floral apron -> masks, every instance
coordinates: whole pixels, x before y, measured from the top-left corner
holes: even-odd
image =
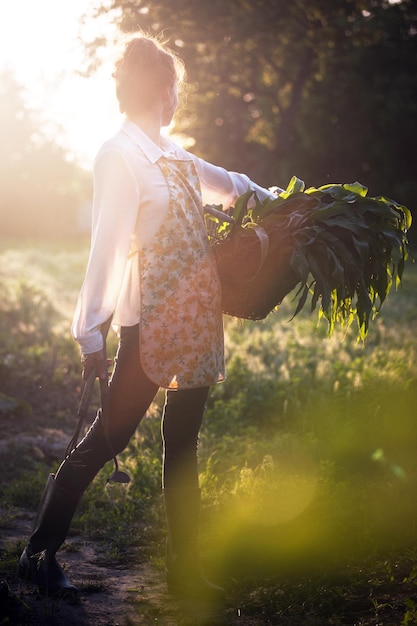
[[[141,312],[139,328],[139,341],[142,366],[148,377],[159,386],[172,389],[207,386],[225,379],[223,324],[221,306],[221,289],[213,256],[209,246],[203,215],[199,179],[193,162],[168,159],[161,157],[158,164],[167,182],[170,197],[167,217],[151,241],[139,249],[139,270],[141,294]]]

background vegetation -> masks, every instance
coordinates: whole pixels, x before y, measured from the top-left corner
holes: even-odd
[[[417,398],[417,342],[414,331],[417,319],[417,273],[413,264],[408,265],[402,290],[391,294],[371,328],[365,345],[356,342],[354,329],[344,337],[338,332],[329,340],[325,323],[305,314],[289,322],[293,308],[290,298],[264,322],[244,322],[226,317],[227,382],[213,388],[201,437],[200,460],[203,507],[201,544],[204,565],[212,575],[225,581],[244,614],[266,625],[279,617],[282,624],[379,624],[412,624],[416,615],[415,592],[417,557],[415,541],[417,510],[415,495],[417,480],[415,409]],[[67,330],[87,257],[88,244],[36,244],[3,242],[0,251],[1,293],[0,318],[0,415],[1,419],[0,494],[2,504],[0,524],[9,524],[18,511],[36,511],[47,473],[54,470],[74,429],[79,396],[80,368],[78,351]],[[161,443],[159,434],[162,393],[120,460],[132,477],[131,486],[104,486],[112,467],[104,468],[88,491],[74,520],[73,531],[103,542],[111,564],[120,559],[128,567],[133,549],[163,568],[164,524],[160,496]],[[21,542],[0,554],[0,570],[12,579]],[[109,339],[110,352],[115,349],[115,337]],[[88,417],[93,419],[97,397]]]
[[[417,389],[416,333],[417,272],[409,263],[401,291],[389,297],[363,345],[337,333],[329,340],[326,326],[305,314],[288,323],[292,310],[291,298],[264,322],[255,323],[226,319],[228,382],[213,389],[201,438],[200,455],[204,511],[202,535],[203,559],[209,571],[227,581],[246,614],[269,622],[278,617],[282,624],[411,624],[417,621],[416,483],[417,477],[415,413]],[[262,184],[285,186],[293,173],[312,185],[360,180],[373,195],[384,194],[414,209],[417,189],[415,162],[417,99],[417,14],[414,0],[293,0],[224,1],[164,0],[115,0],[96,10],[109,12],[126,33],[140,28],[164,34],[186,62],[189,82],[186,106],[179,111],[174,131],[198,154],[225,167],[244,172]],[[0,221],[0,495],[2,503],[0,523],[9,522],[19,507],[35,511],[47,472],[54,469],[74,428],[80,381],[79,354],[69,335],[69,322],[86,263],[89,244],[78,233],[79,208],[91,199],[91,176],[72,161],[26,104],[23,88],[9,75],[3,75],[0,88]],[[76,517],[75,528],[103,540],[113,558],[128,559],[129,547],[136,546],[162,567],[163,528],[160,498],[160,451],[159,421],[162,394],[121,459],[133,478],[130,488],[105,487],[105,469],[89,490]],[[92,72],[105,40],[86,42]],[[60,433],[59,446],[39,447],[32,437],[51,438]],[[2,553],[2,571],[11,576],[20,546],[13,546],[8,570]]]

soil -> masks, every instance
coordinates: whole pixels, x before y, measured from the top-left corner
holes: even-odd
[[[69,538],[59,554],[59,560],[72,582],[80,589],[77,598],[56,598],[40,595],[35,587],[16,578],[0,583],[0,624],[10,626],[132,626],[147,625],[176,626],[277,626],[282,623],[300,626],[306,623],[297,618],[292,622],[271,616],[265,617],[244,614],[231,597],[223,608],[199,604],[181,603],[168,594],[163,572],[148,562],[139,562],[133,567],[110,562],[100,543],[89,541],[82,542]],[[405,603],[412,598],[416,601],[415,584],[389,584],[376,589],[373,603],[370,598],[368,589],[346,598],[342,621],[324,620],[308,620],[308,624],[319,626],[326,624],[344,624],[354,626],[398,626],[402,624],[416,624],[415,620],[403,621]],[[0,544],[19,541],[30,532],[33,520],[30,515],[20,514],[13,521],[13,526],[1,528]]]
[[[110,562],[99,543],[85,541],[80,546],[79,537],[76,542],[69,537],[59,555],[59,560],[70,579],[79,589],[78,598],[56,598],[40,595],[35,587],[17,578],[8,582],[7,587],[3,586],[1,595],[0,623],[24,626],[40,625],[55,626],[133,626],[145,624],[160,624],[165,626],[190,625],[234,624],[233,619],[228,610],[199,605],[194,606],[181,604],[168,593],[163,572],[150,564],[142,562],[133,567]],[[28,535],[33,521],[25,514],[13,520],[13,527],[1,529],[1,542],[16,542]],[[6,623],[1,620],[6,612],[9,619]]]
[[[131,551],[129,563],[113,560],[106,551],[103,543],[83,539],[80,535],[69,536],[57,556],[67,575],[79,590],[77,597],[61,598],[48,597],[39,593],[36,587],[0,570],[0,624],[19,626],[131,626],[157,624],[165,626],[229,625],[238,624],[249,626],[263,622],[242,620],[238,610],[231,609],[229,605],[221,608],[198,604],[185,604],[172,597],[167,590],[163,569],[145,560],[139,548],[136,555]],[[35,514],[23,509],[15,509],[1,515],[2,523],[0,530],[0,547],[22,545],[32,530]],[[19,440],[38,448],[41,455],[54,454],[62,448],[63,438],[66,442],[69,436],[61,431],[39,429],[37,433],[20,433]],[[0,444],[0,454],[5,453],[9,439],[2,437]]]

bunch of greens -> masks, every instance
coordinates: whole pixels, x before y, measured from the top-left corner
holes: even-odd
[[[304,182],[293,176],[286,190],[273,198],[261,202],[251,190],[240,197],[233,208],[226,214],[221,211],[222,206],[205,206],[206,221],[210,242],[215,250],[222,280],[222,250],[233,241],[233,249],[237,250],[238,241],[249,241],[248,235],[254,234],[259,239],[263,268],[254,268],[252,287],[254,289],[259,277],[281,249],[286,249],[287,264],[281,264],[282,271],[276,271],[273,280],[282,284],[280,300],[298,284],[296,316],[311,297],[311,312],[319,305],[319,317],[324,316],[328,322],[330,335],[337,322],[347,328],[356,317],[358,324],[358,336],[362,339],[366,336],[370,319],[374,318],[393,286],[397,288],[401,281],[405,262],[408,256],[408,243],[406,234],[411,224],[411,213],[407,208],[386,197],[369,197],[367,188],[357,182],[352,184],[333,184],[305,189]],[[262,250],[265,232],[270,245]],[[237,264],[244,262],[243,258],[232,261]]]

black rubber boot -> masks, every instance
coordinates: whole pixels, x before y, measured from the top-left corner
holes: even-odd
[[[18,577],[37,585],[40,591],[48,595],[63,594],[77,594],[77,589],[68,579],[55,557],[56,552],[65,540],[75,510],[81,497],[82,493],[74,493],[63,489],[56,480],[52,473],[48,478],[39,507],[34,529],[27,546],[20,557],[18,568]]]
[[[223,603],[225,599],[225,591],[207,580],[201,572],[198,557],[198,536],[200,501],[200,489],[165,489],[163,491],[168,533],[166,562],[167,574],[167,582],[169,590],[172,594],[186,600],[195,600],[213,603]]]
[[[34,530],[30,538],[29,545],[23,552],[19,561],[18,576],[38,585],[41,592],[51,595],[58,593],[74,593],[78,590],[70,582],[55,558],[55,554],[64,541],[77,506],[85,490],[103,465],[113,457],[113,452],[106,437],[102,419],[101,410],[99,410],[97,416],[83,439],[62,463],[55,475],[51,474],[48,479],[40,504]]]

